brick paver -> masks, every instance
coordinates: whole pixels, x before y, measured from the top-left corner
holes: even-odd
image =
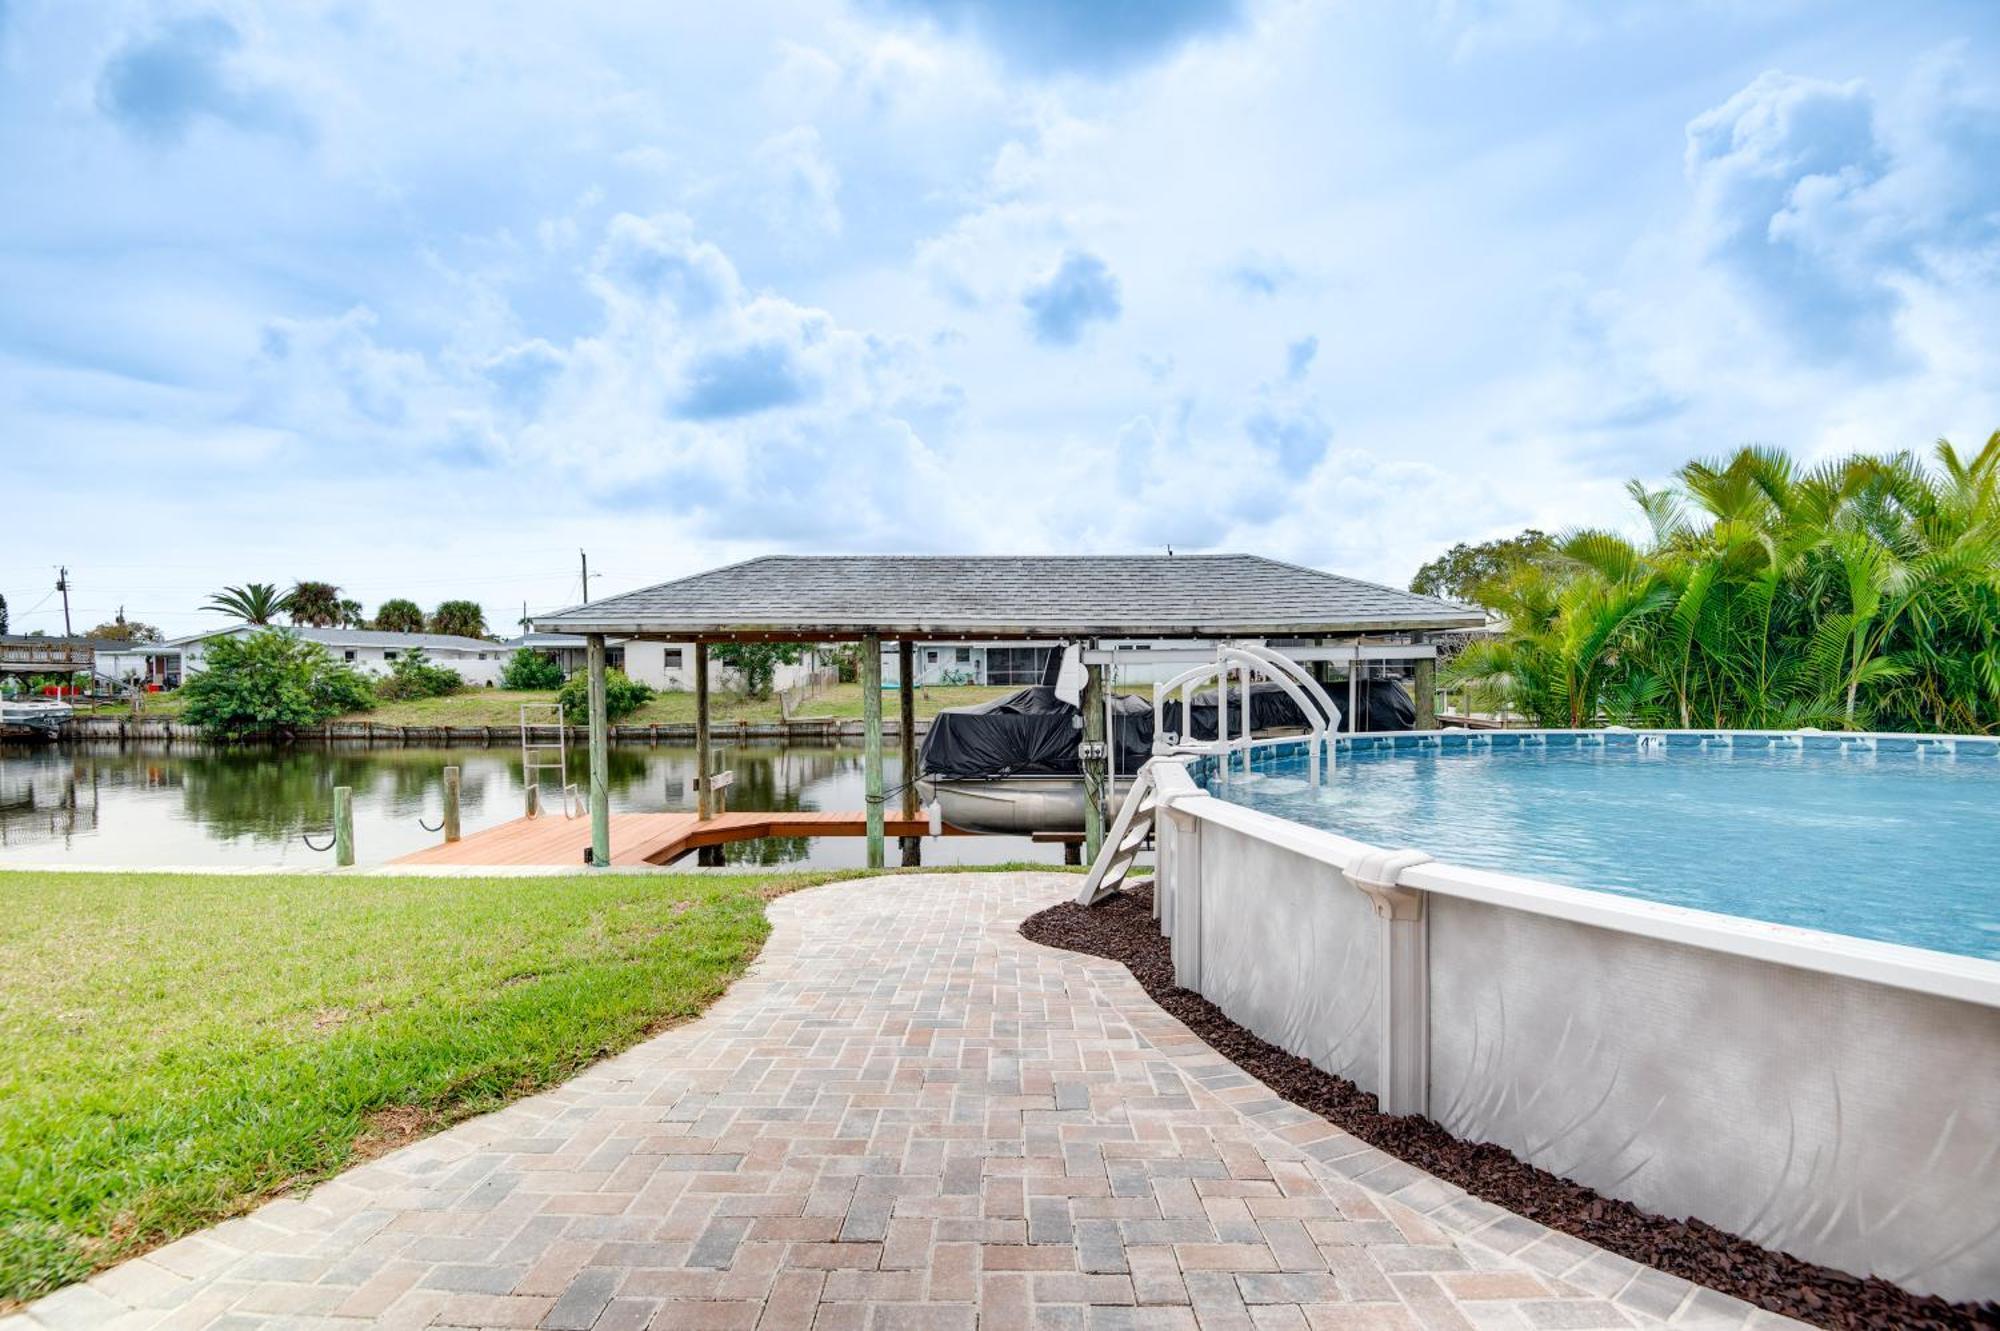
[[[744,1331],[1153,1331],[1791,1325],[1555,1234],[1390,1159],[1273,1097],[1149,1001],[1121,965],[1040,948],[1017,935],[1019,920],[1073,892],[1075,879],[1045,874],[941,874],[832,885],[773,902],[774,934],[754,969],[704,1017],[606,1062],[568,1084],[348,1172],[299,1200],[282,1200],[42,1300],[6,1328],[486,1327],[732,1329]]]

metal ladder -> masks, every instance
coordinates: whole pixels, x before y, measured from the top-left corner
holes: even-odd
[[[1076,900],[1081,906],[1094,906],[1121,890],[1138,855],[1153,831],[1158,803],[1150,759],[1134,775],[1108,835],[1090,869]]]
[[[559,702],[520,704],[520,737],[524,786],[535,794],[530,806],[538,814],[541,809],[542,773],[552,771],[558,776],[554,787],[562,794],[564,816],[571,819],[578,815],[571,809],[580,797],[579,789],[567,781],[567,758],[566,727]],[[556,739],[552,741],[534,739],[535,729],[551,725],[555,728]]]

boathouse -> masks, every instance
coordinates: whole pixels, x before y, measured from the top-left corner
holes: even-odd
[[[1103,741],[1105,669],[1141,643],[1161,643],[1157,661],[1180,649],[1193,661],[1202,654],[1170,645],[1241,639],[1313,644],[1293,654],[1349,675],[1367,661],[1405,661],[1413,664],[1420,726],[1432,725],[1433,635],[1479,626],[1483,612],[1388,587],[1248,554],[1142,556],[765,556],[535,617],[534,632],[582,635],[588,648],[591,837],[594,863],[609,864],[608,728],[603,701],[606,644],[613,639],[691,643],[696,697],[697,816],[706,820],[713,810],[708,647],[733,642],[857,643],[864,712],[864,771],[869,864],[885,864],[882,688],[884,644],[895,644],[901,680],[914,677],[916,653],[925,642],[1078,643],[1088,674],[1082,706],[1086,789],[1105,790]],[[913,689],[898,689],[903,772],[916,771]],[[1095,855],[1105,811],[1099,799],[1086,805],[1087,847]],[[917,818],[916,786],[906,779],[899,800],[902,823]],[[914,859],[914,839],[905,840],[905,858]]]

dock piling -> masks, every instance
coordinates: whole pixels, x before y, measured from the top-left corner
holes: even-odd
[[[862,693],[864,734],[864,771],[868,868],[875,869],[885,868],[882,687],[882,644],[879,636],[869,635],[862,639],[858,673]]]
[[[353,824],[352,787],[336,786],[333,790],[335,861],[337,867],[352,867],[356,862]]]
[[[443,837],[447,843],[460,841],[461,837],[460,798],[460,768],[454,764],[443,768]]]

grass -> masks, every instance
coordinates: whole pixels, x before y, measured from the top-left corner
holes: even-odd
[[[0,1292],[0,1306],[35,1296],[447,1123],[562,1081],[589,1063],[706,1008],[751,961],[769,931],[762,904],[776,893],[834,877],[624,876],[492,879],[0,874]]]

